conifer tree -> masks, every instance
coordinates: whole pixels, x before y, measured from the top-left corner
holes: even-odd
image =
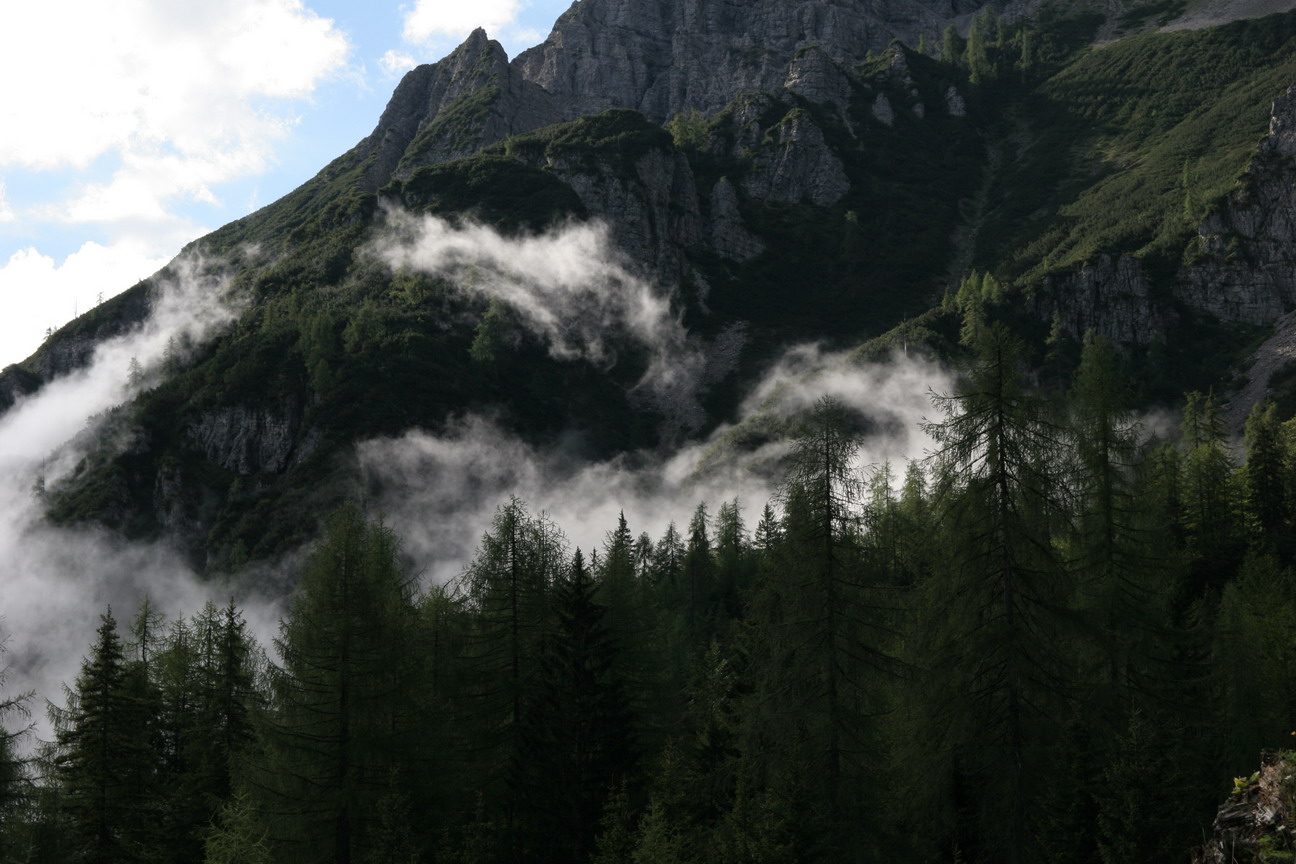
[[[958,66],[964,64],[964,54],[966,46],[966,42],[959,34],[956,26],[951,22],[943,32],[941,59],[952,66]]]
[[[1235,572],[1244,540],[1240,527],[1240,491],[1234,474],[1235,464],[1226,444],[1223,415],[1213,394],[1187,393],[1183,422],[1183,437],[1186,450],[1183,463],[1183,515],[1189,547],[1195,559],[1194,570],[1180,590],[1185,599],[1198,597],[1207,588],[1218,589]]]
[[[412,772],[421,759],[413,734],[419,719],[412,700],[415,682],[414,619],[410,585],[397,564],[397,542],[388,528],[367,522],[357,508],[348,504],[329,517],[324,536],[306,564],[275,644],[284,664],[272,673],[272,701],[262,737],[267,751],[264,768],[253,775],[253,782],[268,793],[265,804],[279,860],[328,860],[344,864],[360,860],[372,842],[369,817],[386,791],[392,767],[402,765]]]
[[[528,703],[523,727],[523,745],[515,775],[521,798],[524,827],[523,860],[539,862],[585,861],[595,849],[595,839],[608,792],[626,777],[633,765],[631,722],[621,682],[615,678],[616,648],[603,622],[606,609],[596,601],[596,585],[578,549],[568,575],[557,583],[553,594],[557,628],[541,645],[538,690]]]
[[[927,642],[923,663],[929,670],[928,718],[937,726],[925,732],[933,747],[927,761],[941,754],[952,801],[958,788],[968,789],[973,801],[962,805],[972,811],[981,850],[962,849],[965,855],[983,854],[1007,861],[1029,859],[1034,823],[1035,784],[1044,779],[1041,758],[1047,725],[1059,716],[1066,702],[1068,678],[1064,636],[1070,585],[1052,537],[1053,520],[1066,510],[1061,500],[1061,439],[1043,404],[1025,390],[1021,367],[1021,346],[1001,323],[987,327],[976,341],[977,356],[964,384],[951,396],[934,397],[946,418],[925,428],[939,446],[935,453],[936,501],[941,527],[942,561],[925,587],[929,607],[919,630]],[[930,789],[942,786],[938,775],[923,778]]]
[[[16,844],[16,826],[24,807],[30,798],[26,763],[18,750],[31,730],[28,705],[32,693],[10,694],[4,691],[10,668],[2,661],[7,648],[5,639],[0,638],[0,861],[18,857],[12,853]]]
[[[1086,338],[1070,396],[1077,474],[1078,510],[1071,566],[1086,599],[1087,610],[1096,617],[1096,650],[1103,659],[1102,671],[1094,677],[1102,692],[1096,707],[1105,706],[1111,715],[1108,719],[1123,727],[1130,707],[1130,690],[1146,691],[1149,655],[1166,654],[1152,647],[1160,631],[1158,586],[1164,579],[1164,568],[1158,564],[1159,539],[1147,523],[1144,503],[1137,487],[1137,432],[1118,356],[1108,341],[1091,333]]]
[[[1245,431],[1246,464],[1245,469],[1246,499],[1251,519],[1265,542],[1273,546],[1282,541],[1289,521],[1289,503],[1287,499],[1287,479],[1290,471],[1291,457],[1276,414],[1276,406],[1272,399],[1254,406],[1246,422]]]
[[[851,857],[871,808],[867,804],[867,770],[876,756],[876,739],[868,717],[880,709],[878,677],[896,666],[886,651],[885,585],[866,568],[862,536],[866,492],[856,464],[857,445],[841,405],[826,397],[816,404],[795,444],[781,498],[784,509],[783,529],[752,605],[751,624],[747,632],[753,691],[743,710],[741,787],[749,793],[734,805],[753,806],[756,800],[778,801],[793,807],[809,806],[822,820],[816,829],[822,832],[824,854]]]
[[[141,766],[148,764],[149,754],[142,746],[124,650],[110,609],[102,617],[90,655],[84,662],[74,687],[68,690],[67,708],[56,713],[55,722],[61,752],[58,763],[60,779],[74,834],[72,841],[86,861],[103,864],[136,860],[140,851],[134,831],[146,803],[138,783]]]
[[[654,584],[658,586],[665,595],[672,596],[677,591],[682,579],[682,572],[685,553],[685,547],[673,520],[654,547],[652,565],[652,576]]]
[[[467,727],[461,731],[466,740],[457,747],[474,752],[473,766],[482,776],[480,786],[490,807],[501,807],[503,818],[498,822],[510,832],[515,853],[522,843],[517,813],[519,791],[511,774],[522,752],[521,725],[524,708],[536,689],[539,673],[539,646],[552,625],[551,590],[559,576],[567,540],[547,518],[530,516],[521,500],[514,498],[498,509],[490,530],[483,537],[476,557],[461,579],[461,589],[469,609],[461,664],[466,684],[463,693]]]

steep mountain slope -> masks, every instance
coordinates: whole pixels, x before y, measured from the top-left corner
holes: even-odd
[[[1042,332],[1054,316],[1077,337],[1094,327],[1125,343],[1154,380],[1143,396],[1164,399],[1188,384],[1218,381],[1274,316],[1296,303],[1286,255],[1291,178],[1285,100],[1266,139],[1271,104],[1296,78],[1296,14],[1202,31],[1134,36],[1100,48],[1085,48],[1104,20],[1092,12],[1008,23],[945,4],[627,2],[582,0],[560,19],[548,41],[512,61],[479,30],[446,59],[407,74],[371,135],[291,195],[196,242],[185,254],[226,275],[245,309],[229,330],[206,344],[178,349],[113,423],[132,430],[126,447],[93,450],[50,497],[53,519],[98,521],[137,536],[171,536],[211,572],[287,550],[311,533],[317,513],[355,488],[354,443],[416,427],[436,430],[464,412],[487,413],[531,441],[562,439],[586,457],[668,445],[728,417],[747,382],[785,345],[812,338],[852,347],[902,326],[912,340],[947,347],[957,338],[959,301],[940,302],[971,265],[1008,287],[987,298],[992,312]],[[563,353],[509,296],[482,285],[499,275],[481,263],[450,270],[400,264],[392,254],[416,226],[483,223],[511,235],[570,238],[570,224],[606,223],[608,244],[581,247],[604,267],[603,296],[643,299],[685,363],[681,386],[648,386],[661,352],[625,315],[613,316],[594,349]],[[60,331],[32,358],[0,374],[0,399],[11,401],[85,362],[96,340],[130,328],[146,315],[161,278],[140,285]],[[948,42],[944,61],[887,41],[937,33],[947,21],[961,21],[969,37]],[[569,317],[561,332],[589,324]]]

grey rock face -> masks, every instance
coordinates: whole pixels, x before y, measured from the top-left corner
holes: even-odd
[[[850,185],[841,161],[828,146],[821,131],[806,111],[793,108],[771,132],[774,146],[763,149],[753,161],[751,172],[744,181],[744,191],[752,198],[790,203],[810,202],[819,206],[832,206],[849,191]]]
[[[934,38],[956,11],[944,0],[645,0],[581,0],[560,17],[546,42],[516,57],[514,65],[526,80],[542,85],[573,116],[620,106],[639,110],[656,123],[689,108],[715,113],[743,92],[777,90],[790,78],[800,77],[794,67],[807,59],[797,52],[814,46],[839,66],[849,68],[869,50],[883,50],[895,37],[914,45],[920,32]]]
[[[819,46],[811,46],[797,53],[789,67],[784,85],[785,89],[815,104],[831,103],[844,110],[849,104],[852,90],[849,77]]]
[[[314,436],[307,436],[299,442],[302,414],[300,404],[287,399],[276,412],[251,409],[239,406],[225,407],[204,413],[187,431],[189,440],[213,463],[227,470],[246,475],[261,473],[282,473],[308,456],[314,445]]]
[[[1265,326],[1271,325],[1296,306],[1296,163],[1296,89],[1291,88],[1273,104],[1269,135],[1262,141],[1242,185],[1220,209],[1205,218],[1198,230],[1199,256],[1178,272],[1173,289],[1174,297],[1189,308],[1225,321]],[[1143,344],[1160,341],[1173,313],[1150,299],[1147,282],[1137,262],[1127,256],[1101,256],[1066,276],[1047,279],[1036,308],[1045,317],[1056,311],[1069,331],[1079,335],[1091,327],[1112,340]]]
[[[748,231],[741,215],[736,191],[727,177],[719,180],[713,188],[710,197],[710,248],[719,256],[736,261],[747,261],[759,255],[766,249],[761,240]]]
[[[965,117],[967,113],[965,100],[954,85],[950,85],[945,94],[945,101],[948,112],[951,116],[958,117]]]
[[[406,74],[395,91],[376,128],[360,145],[361,156],[377,155],[366,179],[371,189],[378,189],[394,176],[407,178],[418,165],[451,160],[476,153],[482,146],[512,134],[533,130],[564,118],[549,92],[523,79],[509,63],[502,47],[479,28],[456,51],[434,64],[420,66]]]
[[[584,163],[555,163],[548,166],[575,191],[591,216],[603,219],[611,226],[613,239],[631,259],[647,269],[648,278],[666,284],[677,284],[685,273],[684,248],[705,242],[705,233],[695,180],[684,154],[652,150],[635,160],[632,176],[627,176],[614,166],[601,162],[592,168]]]
[[[885,94],[879,93],[873,103],[871,108],[871,112],[874,118],[884,125],[889,127],[893,125],[894,119],[894,110],[889,100]]]
[[[1058,313],[1063,327],[1069,332],[1078,335],[1092,330],[1117,343],[1147,344],[1164,341],[1166,324],[1163,314],[1151,300],[1148,283],[1137,261],[1129,256],[1101,255],[1065,276],[1047,278],[1036,299],[1036,310],[1043,318]]]
[[[1181,272],[1175,295],[1187,304],[1223,320],[1257,324],[1271,324],[1286,311],[1296,306],[1296,167],[1291,162],[1296,153],[1296,86],[1273,103],[1269,135],[1262,141],[1241,189],[1233,193],[1224,207],[1206,218],[1198,230],[1203,259]]]

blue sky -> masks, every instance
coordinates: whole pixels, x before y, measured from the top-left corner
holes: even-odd
[[[0,14],[0,80],[7,81],[0,105],[0,366],[22,359],[36,349],[48,328],[57,328],[88,307],[125,289],[169,260],[184,244],[287,193],[370,132],[401,75],[414,65],[442,58],[479,25],[503,44],[510,57],[542,40],[571,0],[414,0],[388,6],[342,0],[43,0],[39,3],[5,4]]]

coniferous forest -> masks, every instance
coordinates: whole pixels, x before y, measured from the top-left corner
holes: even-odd
[[[1231,450],[1214,397],[1188,393],[1177,441],[1150,434],[1131,408],[1120,355],[1101,338],[1088,337],[1071,381],[1048,387],[1027,372],[1019,342],[1004,326],[969,323],[971,353],[957,390],[933,396],[928,458],[903,466],[858,464],[857,417],[827,398],[803,416],[779,491],[770,502],[702,502],[655,539],[620,520],[599,548],[573,549],[561,527],[520,500],[503,501],[471,564],[450,584],[424,586],[404,567],[399,538],[356,504],[334,511],[305,563],[273,645],[256,645],[235,603],[167,621],[151,607],[106,610],[87,642],[80,674],[63,695],[49,694],[55,740],[38,742],[20,732],[24,712],[43,710],[35,695],[0,691],[8,737],[0,740],[0,860],[18,862],[672,862],[1183,862],[1204,837],[1230,776],[1251,773],[1261,749],[1283,745],[1296,728],[1296,592],[1292,592],[1296,437],[1271,404],[1256,407],[1246,424],[1244,463]]]

